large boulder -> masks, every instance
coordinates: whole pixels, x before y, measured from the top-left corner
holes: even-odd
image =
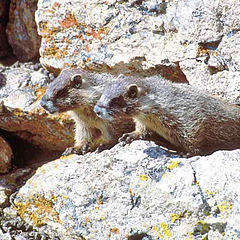
[[[12,48],[14,53],[20,60],[25,61],[32,59],[40,54],[39,53],[40,41],[40,37],[37,32],[37,27],[35,21],[35,13],[37,6],[38,0],[12,0],[10,5],[9,16],[9,21],[7,27],[7,31],[8,41]]]
[[[22,219],[40,231],[57,234],[60,239],[114,239],[207,239],[211,240],[218,239],[236,239],[239,235],[240,178],[239,174],[240,168],[239,160],[240,156],[240,150],[230,151],[220,151],[206,157],[195,157],[186,159],[166,153],[154,144],[142,141],[135,141],[131,145],[123,147],[118,145],[99,154],[92,153],[81,156],[74,155],[48,163],[39,168],[36,173],[19,191],[14,201],[15,207]]]
[[[67,66],[82,66],[105,71],[111,71],[119,73],[140,74],[158,73],[169,79],[181,81],[186,81],[186,76],[189,82],[214,94],[227,99],[234,103],[238,102],[239,72],[239,55],[237,51],[239,44],[239,15],[240,7],[238,1],[209,1],[205,2],[197,0],[143,1],[107,1],[103,2],[95,0],[68,0],[64,1],[56,0],[39,0],[36,15],[38,31],[42,38],[40,52],[42,64],[49,70],[56,72]]]

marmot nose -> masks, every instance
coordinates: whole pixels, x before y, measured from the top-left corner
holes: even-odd
[[[94,110],[94,112],[98,115],[96,116],[101,117],[103,108],[98,106],[99,105],[95,105]]]
[[[99,117],[103,119],[109,120],[113,120],[112,116],[110,114],[108,109],[107,108],[96,105],[95,104],[94,111],[97,115]]]

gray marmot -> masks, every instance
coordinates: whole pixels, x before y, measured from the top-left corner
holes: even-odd
[[[120,140],[130,142],[143,136],[148,132],[154,132],[168,141],[180,152],[190,155],[207,155],[217,150],[227,150],[240,148],[240,107],[235,105],[231,105],[219,99],[213,97],[187,84],[173,83],[163,79],[151,79],[151,81],[143,81],[135,78],[121,79],[105,88],[102,95],[94,109],[97,115],[103,119],[110,120],[128,117],[130,116],[134,119],[136,126],[135,131],[125,134]]]
[[[129,118],[124,121],[120,121],[117,119],[111,122],[101,119],[94,113],[93,108],[97,101],[100,97],[105,86],[110,83],[114,76],[110,74],[97,73],[79,69],[64,69],[54,81],[50,83],[40,103],[42,107],[51,113],[57,113],[68,112],[74,121],[75,123],[75,144],[73,148],[68,148],[62,155],[67,155],[74,153],[82,154],[89,151],[93,151],[97,149],[101,149],[110,148],[118,142],[118,138],[122,136],[122,134],[134,130],[134,124],[131,118]]]

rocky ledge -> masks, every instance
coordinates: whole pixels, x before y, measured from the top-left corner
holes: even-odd
[[[239,174],[240,168],[239,162],[240,150],[230,151],[220,151],[205,157],[194,157],[187,159],[168,153],[153,143],[139,140],[127,146],[123,147],[119,144],[110,150],[106,150],[101,153],[90,153],[83,156],[73,155],[61,158],[45,164],[37,169],[36,173],[31,177],[12,199],[12,207],[25,223],[38,232],[42,232],[51,239],[79,239],[150,239],[238,239],[240,235],[239,215],[240,197],[240,178]]]

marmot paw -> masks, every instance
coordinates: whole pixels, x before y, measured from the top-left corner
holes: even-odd
[[[62,154],[62,156],[67,156],[73,154],[81,155],[85,154],[90,151],[90,148],[88,144],[85,144],[80,147],[81,148],[71,147],[67,148]]]
[[[118,141],[121,143],[121,146],[125,146],[126,144],[130,144],[132,142],[137,139],[139,139],[139,135],[138,137],[135,133],[127,133],[123,134],[123,136],[121,138],[120,137]]]

